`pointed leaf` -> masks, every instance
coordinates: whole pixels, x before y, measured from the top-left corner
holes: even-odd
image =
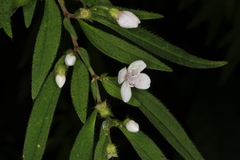
[[[200,58],[193,55],[189,54],[183,50],[167,42],[161,38],[151,33],[140,27],[133,29],[127,29],[119,27],[118,25],[107,18],[100,16],[95,15],[93,18],[94,20],[99,22],[111,28],[127,38],[128,38],[142,47],[155,54],[163,58],[173,62],[187,67],[198,68],[213,68],[222,66],[227,64],[227,62],[223,61],[212,61]]]
[[[136,10],[127,8],[115,7],[117,8],[121,11],[129,11],[133,13],[141,20],[147,20],[154,19],[163,18],[164,16],[160,14],[156,13],[149,12],[140,10]],[[98,15],[107,18],[113,22],[115,21],[116,22],[110,15],[108,11],[106,10],[98,9],[94,9],[96,10],[92,10],[92,16]]]
[[[28,28],[30,25],[32,21],[33,16],[37,1],[38,0],[31,0],[29,3],[23,6],[23,10],[24,18],[25,26]]]
[[[120,92],[120,89],[121,85],[119,84],[118,83],[116,78],[105,77],[107,78],[103,78],[105,79],[101,81],[103,86],[108,93],[109,94],[114,97],[119,99],[122,100]],[[133,106],[138,106],[141,104],[133,97],[131,97],[130,101],[127,103]]]
[[[12,33],[11,22],[11,18],[12,12],[11,7],[12,3],[11,2],[13,1],[9,0],[0,0],[0,27],[2,27],[6,33],[11,39],[12,37]]]
[[[110,7],[111,6],[113,5],[111,4],[110,0],[81,0],[83,3],[90,7],[97,5],[106,6]]]
[[[119,128],[124,134],[130,142],[138,154],[141,158],[143,160],[167,160],[167,159],[162,152],[154,142],[146,135],[142,132],[140,131],[136,133],[129,132],[127,129],[120,127]]]
[[[106,152],[106,148],[108,141],[108,134],[103,128],[102,126],[101,129],[99,139],[96,146],[94,154],[94,160],[108,160]],[[103,124],[105,122],[104,120]]]
[[[33,107],[28,124],[25,141],[24,146],[23,154],[24,160],[41,160],[46,144],[53,116],[60,92],[60,88],[56,85],[55,80],[55,75],[53,71],[48,77],[42,88],[39,93],[39,95],[36,100]]]
[[[12,0],[12,8],[15,8],[25,5],[31,1],[34,1],[32,0]]]
[[[85,66],[81,60],[77,59],[74,65],[71,82],[71,95],[74,106],[77,113],[80,119],[83,123],[85,122],[87,113],[88,98],[89,88],[89,76],[88,71]]]
[[[81,53],[81,57],[83,60],[85,64],[88,69],[91,67],[90,63],[90,59],[88,55],[88,53],[85,49],[80,47],[79,50]]]
[[[63,21],[63,24],[66,30],[72,35],[73,35],[76,40],[78,39],[77,33],[76,32],[74,28],[71,23],[71,21],[67,18],[65,17]]]
[[[95,124],[97,113],[96,109],[90,116],[87,120],[86,122],[80,131],[76,139],[73,147],[71,152],[70,159],[71,160],[92,160],[94,136]]]
[[[160,101],[148,92],[143,90],[139,90],[135,89],[137,90],[133,90],[133,95],[141,104],[140,109],[146,116],[151,122],[161,133],[168,141],[185,159],[190,160],[203,160],[203,158],[189,138],[184,130],[178,122],[165,107]]]
[[[61,17],[59,9],[54,0],[46,0],[45,2],[45,6],[43,18],[42,23],[40,27],[35,46],[33,59],[32,72],[32,96],[33,100],[36,97],[43,82],[48,73],[48,72],[51,67],[55,57],[56,56],[60,41],[61,31]]]
[[[84,32],[93,45],[94,45],[101,51],[112,58],[113,58],[121,62],[129,64],[136,60],[144,60],[146,63],[148,68],[171,72],[173,70],[167,66],[157,59],[146,52],[135,46],[117,37],[112,35],[93,27],[82,21],[79,21],[82,28]]]
[[[147,11],[137,10],[125,8],[120,8],[118,9],[129,11],[133,13],[141,20],[145,20],[156,19],[163,18],[164,16],[160,14],[156,13],[149,12]]]

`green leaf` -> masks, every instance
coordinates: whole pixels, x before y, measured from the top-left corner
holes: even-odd
[[[164,16],[160,14],[156,13],[149,12],[147,11],[137,10],[125,8],[116,7],[119,9],[129,11],[133,13],[141,20],[145,20],[156,19],[163,18]]]
[[[12,1],[10,0],[0,0],[0,27],[2,27],[6,33],[10,38],[12,38],[12,34],[11,21],[12,10],[11,9]]]
[[[99,139],[96,146],[94,154],[94,160],[108,160],[106,152],[106,148],[108,141],[108,135],[106,134],[110,134],[106,132],[103,128],[104,127],[101,127]],[[104,120],[103,124],[105,122]]]
[[[37,1],[38,0],[31,0],[29,3],[23,6],[23,10],[24,18],[25,26],[28,28],[30,25],[32,21],[33,16]]]
[[[71,82],[71,95],[74,106],[80,120],[84,123],[86,119],[87,111],[88,100],[89,86],[89,76],[88,71],[85,66],[81,60],[77,59],[74,65]]]
[[[153,53],[156,55],[173,62],[187,67],[198,68],[213,68],[222,66],[227,64],[227,62],[223,61],[212,61],[200,58],[193,55],[189,54],[183,50],[167,42],[161,38],[151,33],[140,27],[133,29],[128,29],[122,28],[115,23],[110,20],[109,19],[102,16],[95,15],[94,17],[93,15],[93,20],[97,21],[111,28],[127,38],[131,40],[140,46]]]
[[[154,69],[171,72],[173,70],[167,66],[157,59],[146,52],[135,46],[117,37],[100,30],[91,26],[84,22],[80,20],[80,24],[84,32],[93,45],[95,46],[101,51],[112,58],[124,63],[130,64],[134,61],[139,60],[143,60],[147,64],[147,68]]]
[[[43,18],[42,23],[40,27],[35,46],[33,58],[32,73],[32,98],[34,99],[37,95],[45,78],[47,75],[51,67],[55,57],[60,43],[61,29],[61,17],[59,9],[54,0],[46,0],[45,2],[45,6]]]
[[[130,142],[138,154],[141,158],[143,160],[167,160],[167,159],[162,152],[154,142],[146,135],[142,132],[140,131],[136,133],[129,132],[128,130],[122,127],[119,127],[119,128],[124,134]]]
[[[76,40],[78,39],[77,33],[76,32],[69,19],[65,17],[63,21],[63,24],[66,30],[72,35],[73,35]]]
[[[15,8],[25,5],[31,1],[34,1],[32,0],[12,0],[12,8]]]
[[[107,78],[103,78],[105,79],[101,81],[103,86],[107,92],[109,94],[114,97],[119,99],[122,100],[120,92],[120,86],[122,85],[118,84],[117,79],[118,78],[105,77]],[[128,103],[129,104],[133,106],[140,106],[140,104],[133,96]]]
[[[111,4],[110,0],[81,0],[83,3],[90,7],[97,5],[106,6],[110,7],[111,5],[112,7],[112,2]]]
[[[203,158],[189,138],[184,130],[178,122],[160,101],[148,92],[143,90],[133,89],[132,92],[133,92],[133,96],[141,103],[140,109],[146,116],[151,122],[161,133],[168,141],[185,159],[190,160],[203,160]]]
[[[79,50],[81,54],[81,58],[82,58],[87,68],[91,68],[90,61],[90,57],[89,59],[88,53],[85,49],[80,47]]]
[[[92,160],[93,148],[94,137],[95,123],[97,114],[97,110],[95,110],[90,116],[80,131],[76,139],[70,155],[70,160]]]
[[[55,80],[55,76],[54,72],[51,72],[39,93],[39,95],[36,100],[33,107],[28,124],[25,140],[24,146],[23,153],[24,160],[41,160],[46,144],[52,120],[56,106],[60,92],[60,88],[56,85]]]
[[[160,14],[156,13],[149,12],[140,10],[136,10],[127,8],[115,7],[118,9],[122,11],[127,10],[125,11],[129,11],[133,13],[141,20],[147,20],[154,19],[163,18],[164,16]],[[96,8],[95,10],[92,10],[92,16],[94,17],[95,15],[102,16],[109,19],[110,20],[114,22],[116,22],[116,20],[112,18],[107,10],[99,9]]]

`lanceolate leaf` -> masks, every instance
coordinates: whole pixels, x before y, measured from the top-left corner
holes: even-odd
[[[119,128],[124,134],[130,142],[138,154],[141,158],[143,160],[167,160],[163,153],[162,152],[154,142],[146,135],[142,132],[140,131],[136,133],[129,132],[129,131],[122,127],[119,127]]]
[[[99,22],[111,28],[121,34],[127,38],[128,38],[142,47],[155,54],[163,58],[178,64],[189,67],[196,68],[210,68],[219,67],[224,65],[228,62],[222,61],[212,61],[200,58],[193,55],[189,54],[183,50],[167,42],[161,38],[151,33],[140,27],[131,30],[119,27],[117,24],[107,18],[100,16],[94,15],[93,18],[94,20]],[[98,14],[97,12],[94,13]]]
[[[12,1],[12,8],[16,8],[22,6],[30,2],[30,1],[32,1],[32,0],[11,0]],[[10,0],[9,0],[10,1]]]
[[[140,109],[146,116],[151,122],[162,134],[169,142],[185,159],[190,160],[203,160],[203,158],[191,141],[184,130],[178,122],[165,107],[160,101],[148,92],[143,90],[133,90],[133,95],[141,104],[139,107]]]
[[[25,140],[23,154],[24,160],[41,160],[46,144],[47,138],[49,133],[50,127],[56,106],[60,92],[60,88],[56,85],[55,80],[55,74],[53,71],[48,77],[41,90],[34,104],[28,124],[28,126]]]
[[[71,23],[69,19],[65,17],[63,21],[64,26],[67,31],[72,35],[73,35],[76,40],[78,39],[78,37],[74,28]]]
[[[113,78],[107,77],[105,79],[101,81],[103,86],[108,93],[109,94],[114,97],[119,99],[122,100],[120,92],[120,88],[121,86],[119,83],[118,85],[117,78]],[[139,106],[140,104],[133,96],[128,103],[129,104],[133,106]]]
[[[125,10],[129,11],[133,13],[141,20],[145,20],[154,19],[163,18],[164,16],[160,14],[156,13],[149,12],[140,10],[129,9],[125,8],[118,8],[121,10]]]
[[[6,33],[11,39],[12,37],[12,33],[11,22],[11,18],[12,12],[11,7],[12,3],[11,2],[13,1],[9,0],[0,0],[0,27],[2,27]]]
[[[88,100],[89,86],[89,76],[88,71],[82,61],[78,59],[75,63],[74,66],[71,82],[71,95],[74,106],[77,113],[81,121],[84,123],[86,119],[87,111]]]
[[[38,0],[31,0],[29,3],[23,6],[23,10],[24,18],[25,26],[28,28],[30,26],[33,16],[35,8],[37,1]]]
[[[108,6],[109,7],[113,5],[111,3],[110,0],[81,0],[83,3],[90,7],[97,5]]]
[[[90,116],[80,131],[76,139],[70,155],[70,160],[92,160],[93,148],[94,137],[95,123],[97,114],[97,110],[95,110]]]
[[[107,133],[102,127],[101,129],[99,139],[96,146],[94,153],[94,160],[108,160],[106,152],[106,146],[107,146],[109,133]]]
[[[32,72],[32,96],[33,100],[36,97],[43,82],[48,73],[48,72],[51,67],[57,52],[59,46],[61,33],[61,17],[59,9],[54,0],[46,0],[45,2],[45,6],[43,18],[42,23],[40,27],[35,46],[33,59]]]
[[[146,52],[135,46],[117,37],[112,35],[93,27],[82,21],[79,21],[82,28],[84,32],[93,45],[94,45],[101,51],[107,55],[121,62],[129,64],[136,60],[144,60],[147,65],[148,68],[171,72],[173,70]]]

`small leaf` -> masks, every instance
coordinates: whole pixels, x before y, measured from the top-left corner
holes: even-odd
[[[77,33],[76,32],[69,19],[65,17],[63,21],[63,24],[66,30],[72,35],[73,35],[76,40],[78,39]]]
[[[84,22],[80,20],[80,24],[84,32],[93,45],[95,46],[101,51],[112,58],[124,63],[130,64],[134,61],[139,60],[143,60],[147,64],[147,68],[154,69],[171,72],[173,70],[167,66],[157,59],[146,52],[135,46],[123,40],[105,32],[91,26]]]
[[[107,134],[108,134],[102,127],[101,129],[99,139],[96,146],[94,154],[94,160],[108,160],[106,152],[106,147],[108,142],[108,138]]]
[[[90,57],[89,59],[88,53],[85,49],[80,47],[79,50],[81,53],[81,57],[83,60],[87,68],[91,68],[90,61]]]
[[[37,1],[38,0],[31,0],[29,3],[23,6],[23,10],[24,18],[25,26],[28,28],[30,25],[32,21],[33,16]]]
[[[167,159],[162,152],[154,142],[147,136],[143,133],[144,132],[139,131],[136,133],[129,132],[127,129],[120,127],[119,128],[124,134],[130,142],[138,154],[141,158],[143,160],[167,160]]]
[[[112,78],[108,77],[107,78],[103,78],[105,79],[101,81],[103,86],[107,92],[109,94],[114,97],[119,99],[122,100],[120,92],[120,89],[121,85],[119,84],[118,83],[116,78]],[[133,106],[138,106],[141,104],[133,97],[131,97],[130,101],[127,103]]]
[[[98,85],[98,81],[96,80],[92,80],[91,83],[91,89],[94,100],[97,101],[97,95],[101,94],[99,92]]]
[[[113,5],[111,3],[110,0],[81,0],[83,3],[90,7],[97,5],[108,6],[109,7]]]
[[[81,60],[76,60],[73,70],[71,82],[71,95],[74,106],[77,113],[81,121],[84,123],[86,119],[87,111],[88,100],[89,86],[89,76],[88,71],[85,66],[82,62]]]
[[[129,11],[133,13],[141,20],[145,20],[156,19],[163,18],[164,16],[160,14],[156,13],[149,12],[147,11],[137,10],[125,8],[116,7],[120,9],[120,10],[124,10]]]
[[[139,108],[146,116],[151,122],[160,132],[168,141],[185,159],[190,160],[203,160],[203,158],[189,138],[184,130],[178,122],[165,107],[160,101],[148,92],[143,90],[139,90],[135,89],[137,90],[131,90],[133,91],[133,95],[141,104]]]
[[[0,0],[0,25],[4,30],[9,37],[12,38],[12,33],[11,22],[11,18],[12,12],[11,7],[12,3],[11,2],[13,1],[9,0]]]
[[[32,74],[32,98],[35,99],[37,95],[45,78],[47,75],[51,67],[55,57],[60,43],[61,29],[61,17],[59,9],[54,0],[46,0],[45,2],[45,6],[43,18],[39,31],[35,45],[34,53],[33,57]]]
[[[39,93],[39,95],[36,100],[33,107],[29,120],[24,145],[23,154],[24,160],[41,160],[46,144],[53,116],[60,92],[60,90],[57,86],[55,82],[55,73],[51,72]]]
[[[133,29],[127,29],[119,27],[118,25],[107,18],[106,18],[102,16],[95,15],[94,17],[93,15],[93,20],[97,21],[111,28],[127,38],[138,44],[140,46],[155,54],[156,55],[173,62],[187,67],[198,68],[211,68],[220,67],[227,64],[227,62],[223,61],[212,61],[200,58],[193,55],[189,54],[183,50],[167,42],[161,38],[151,33],[140,27]]]
[[[34,1],[32,0],[12,0],[12,8],[17,8],[21,6],[25,5],[31,1]]]
[[[90,116],[80,131],[76,139],[70,155],[70,160],[92,160],[93,148],[94,137],[95,123],[97,114],[97,110],[95,110]]]

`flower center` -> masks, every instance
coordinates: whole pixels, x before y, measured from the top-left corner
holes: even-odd
[[[131,71],[131,72],[128,71],[125,77],[125,81],[127,81],[129,83],[130,87],[134,87],[138,85],[138,82],[141,80],[138,78],[140,71],[139,73],[138,69],[134,69],[132,70]]]

